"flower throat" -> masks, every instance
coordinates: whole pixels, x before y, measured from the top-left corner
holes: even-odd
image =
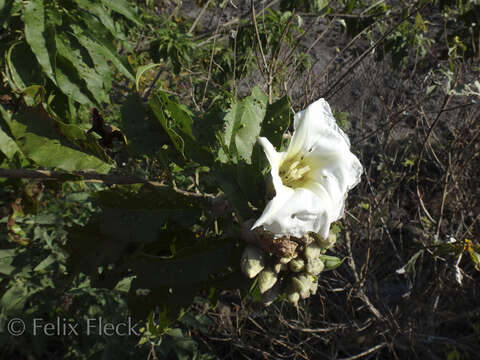
[[[302,157],[299,161],[294,158],[289,159],[283,162],[280,167],[279,172],[280,177],[284,185],[294,189],[301,186],[305,185],[308,176],[307,176],[311,169],[309,165],[305,163]]]

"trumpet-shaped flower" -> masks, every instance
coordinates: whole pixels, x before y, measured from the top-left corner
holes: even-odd
[[[294,132],[286,152],[277,152],[269,141],[262,136],[258,140],[263,148],[271,167],[271,176],[276,195],[267,205],[262,215],[253,225],[252,229],[261,226],[266,230],[272,232],[276,238],[287,235],[301,238],[309,232],[315,232],[325,239],[328,237],[330,224],[343,216],[344,206],[348,191],[359,183],[363,169],[357,157],[350,152],[350,143],[348,137],[337,125],[329,105],[324,99],[319,99],[304,110],[296,114],[294,120]]]

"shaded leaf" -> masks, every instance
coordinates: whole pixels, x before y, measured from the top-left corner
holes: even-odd
[[[47,45],[48,37],[45,15],[44,2],[43,0],[32,0],[26,3],[23,14],[25,23],[25,37],[43,70],[50,79],[55,82],[54,73],[54,66],[51,58],[55,53],[54,42],[50,41]]]
[[[141,20],[134,10],[128,2],[124,0],[101,0],[102,3],[108,8],[124,16],[128,19],[140,26],[144,26]]]
[[[291,119],[290,103],[287,95],[272,104],[268,104],[264,120],[263,121],[260,136],[268,138],[268,139],[276,149],[280,149],[282,144],[283,135],[290,125]]]
[[[0,152],[4,154],[7,158],[7,159],[11,160],[17,152],[22,152],[14,140],[4,131],[1,120],[0,122]],[[0,119],[6,120],[10,119],[10,114],[4,110],[2,106],[0,106]]]
[[[20,113],[16,113],[8,123],[10,130],[22,152],[31,160],[40,166],[48,168],[56,168],[68,171],[93,170],[103,173],[108,172],[112,166],[99,158],[86,153],[80,150],[58,134],[57,129],[65,132],[69,132],[72,138],[75,131],[79,137],[77,139],[81,140],[81,135],[85,140],[85,134],[78,128],[72,125],[67,125],[59,123],[49,117],[47,113],[40,107],[26,109]]]
[[[185,142],[194,140],[192,129],[193,120],[185,107],[169,99],[166,94],[160,92],[155,94],[149,102],[150,107],[159,122],[168,135],[177,151],[185,158]]]
[[[19,92],[23,92],[29,85],[39,85],[43,84],[43,77],[37,63],[36,59],[29,46],[26,42],[21,41],[15,43],[9,48],[7,56],[7,77],[14,89]]]

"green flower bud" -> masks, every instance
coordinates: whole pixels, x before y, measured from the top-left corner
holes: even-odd
[[[292,272],[297,273],[303,270],[305,266],[305,261],[301,258],[298,258],[291,260],[289,264],[289,267]]]
[[[265,266],[265,253],[260,249],[252,245],[248,245],[245,249],[242,255],[241,262],[241,269],[244,274],[250,278],[253,278],[263,270]]]
[[[315,295],[317,293],[318,287],[318,283],[317,281],[313,281],[310,290],[311,295]]]
[[[316,275],[315,276],[319,274],[324,270],[325,266],[323,262],[320,258],[316,258],[307,262],[305,269],[306,269],[306,272],[312,275]]]
[[[332,232],[331,231],[326,239],[324,239],[320,237],[317,238],[317,242],[322,248],[327,249],[328,249],[334,246],[336,242],[337,238],[335,233]]]
[[[297,292],[292,292],[287,295],[287,299],[292,305],[297,306],[300,298],[300,294]]]
[[[319,257],[321,253],[321,247],[316,243],[312,243],[305,248],[304,253],[307,262],[309,262]]]
[[[286,269],[288,268],[286,264],[283,264],[279,262],[280,263],[276,263],[273,267],[274,272],[278,274],[279,273],[282,271],[288,270]]]
[[[288,264],[292,259],[292,257],[283,257],[279,259],[280,263],[284,264]]]
[[[307,274],[301,274],[292,278],[292,285],[294,290],[299,293],[301,298],[304,299],[309,297],[313,281],[311,276]]]
[[[262,270],[259,275],[258,278],[258,283],[259,289],[262,294],[264,293],[273,287],[277,281],[278,277],[276,273],[271,269],[265,268],[267,269]]]
[[[262,294],[262,301],[266,307],[272,304],[280,295],[280,283],[277,283],[276,286],[274,286],[269,290]]]

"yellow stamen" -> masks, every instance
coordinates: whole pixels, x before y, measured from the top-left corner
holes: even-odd
[[[305,163],[302,157],[299,161],[294,158],[286,160],[282,163],[279,170],[279,174],[281,178],[284,185],[289,187],[294,188],[300,187],[304,185],[307,179],[309,173],[311,169],[310,166]]]

